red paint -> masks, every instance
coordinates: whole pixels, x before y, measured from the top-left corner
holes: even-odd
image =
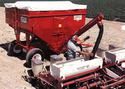
[[[103,76],[107,76],[107,74],[105,72],[103,73],[98,72],[102,70],[107,67],[109,67],[114,65],[116,64],[111,64],[110,66],[110,64],[105,66],[101,69],[93,70],[92,70],[87,73],[84,73],[84,72],[80,74],[74,75],[74,77],[67,78],[69,79],[67,80],[68,79],[61,80],[57,80],[53,78],[50,74],[51,73],[47,74],[49,73],[45,74],[39,74],[38,79],[40,79],[42,81],[46,81],[46,83],[50,85],[51,84],[54,82],[56,82],[55,86],[53,83],[53,87],[54,86],[58,89],[63,89],[63,87],[72,85],[73,84],[77,85],[79,83],[84,83],[84,86],[79,86],[75,89],[88,89],[93,88],[98,86],[102,89],[108,89],[106,88],[116,87],[120,85],[125,83],[125,79],[124,81],[125,76],[124,74],[121,76],[117,78],[110,78],[105,80],[101,77]],[[91,83],[87,82],[88,81],[93,79],[95,81]],[[85,75],[86,74],[88,75],[85,76],[82,75]],[[82,76],[84,77],[78,77],[81,76]],[[100,70],[98,71],[96,70]]]
[[[47,43],[48,46],[49,44],[50,49],[57,53],[64,51],[64,48],[61,48],[63,44],[69,40],[69,38],[85,24],[86,10],[75,10],[57,11],[33,11],[21,10],[13,8],[6,8],[6,22],[12,27],[16,30],[25,30],[35,35]],[[82,15],[82,19],[80,20],[75,20],[74,16],[76,16],[77,15]],[[27,23],[23,23],[21,22],[21,18],[22,16],[26,18],[27,18]],[[18,23],[13,23],[16,22]]]
[[[96,74],[92,74],[81,78],[79,78],[75,80],[73,80],[69,82],[64,83],[63,86],[67,86],[73,84],[77,82],[84,82],[95,78],[99,77],[99,74],[95,75]]]

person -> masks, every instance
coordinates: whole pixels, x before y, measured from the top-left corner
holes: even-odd
[[[85,47],[90,47],[93,45],[89,44],[85,44],[83,39],[83,42],[81,39],[80,40],[76,34],[75,36],[74,36],[68,41],[67,46],[68,49],[65,56],[66,56],[67,60],[74,59],[77,57],[83,56],[84,58],[88,58],[94,54],[91,53],[87,50],[83,49],[83,45]]]

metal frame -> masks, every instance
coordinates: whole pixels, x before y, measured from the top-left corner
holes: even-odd
[[[103,89],[110,89],[111,87],[115,87],[113,88],[124,85],[125,83],[125,74],[124,74],[121,76],[117,78],[113,78],[108,76],[104,70],[105,70],[105,68],[110,67],[115,65],[119,65],[120,64],[113,63],[111,64],[107,64],[104,66],[103,67],[103,68],[98,68],[94,70],[89,71],[81,73],[71,76],[68,77],[64,79],[55,79],[54,76],[53,78],[49,72],[44,74],[40,73],[37,77],[37,79],[41,81],[41,82],[45,82],[46,83],[46,87],[47,86],[51,87],[50,86],[55,89],[64,89],[66,88],[71,89],[70,87],[73,85],[77,86],[76,87],[76,89],[88,89],[93,88],[91,89],[95,88],[98,89],[96,88]]]

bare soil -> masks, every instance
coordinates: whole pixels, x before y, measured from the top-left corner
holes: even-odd
[[[24,65],[25,61],[23,57],[12,57],[7,55],[7,49],[8,43],[14,40],[15,40],[14,30],[7,24],[5,22],[5,9],[2,7],[0,7],[0,89],[35,89],[31,84],[25,81],[22,77],[24,74],[25,69],[26,71],[26,67]],[[105,20],[103,21],[104,25],[104,29],[105,27],[103,38],[102,40],[99,48],[106,50],[108,50],[109,43],[110,44],[120,47],[125,47],[125,31],[121,30],[121,26],[124,25],[125,25],[125,23],[112,21],[107,21]],[[89,35],[91,37],[88,41],[88,42],[95,43],[95,39],[98,33],[98,29],[97,26],[94,26],[93,28],[81,36],[81,38],[85,37]],[[87,22],[91,19],[86,19],[86,23]]]
[[[25,60],[22,60],[26,58],[21,58],[21,59],[17,57],[12,57],[7,55],[7,49],[8,43],[14,40],[15,40],[14,30],[9,26],[5,23],[5,11],[3,7],[0,7],[0,89],[35,89],[35,88],[31,86],[31,84],[25,81],[22,77],[24,75],[24,71],[27,69],[24,67]]]

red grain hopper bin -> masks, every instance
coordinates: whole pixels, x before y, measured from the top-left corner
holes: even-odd
[[[19,1],[15,3],[9,3],[5,4],[6,8],[6,21],[10,26],[14,28],[14,30],[19,31],[28,32],[35,35],[37,37],[46,42],[50,49],[57,53],[63,50],[64,49],[60,49],[62,45],[63,44],[77,31],[85,24],[86,10],[86,5],[80,5],[71,3],[73,2],[67,1],[48,1],[50,2],[44,1]]]

